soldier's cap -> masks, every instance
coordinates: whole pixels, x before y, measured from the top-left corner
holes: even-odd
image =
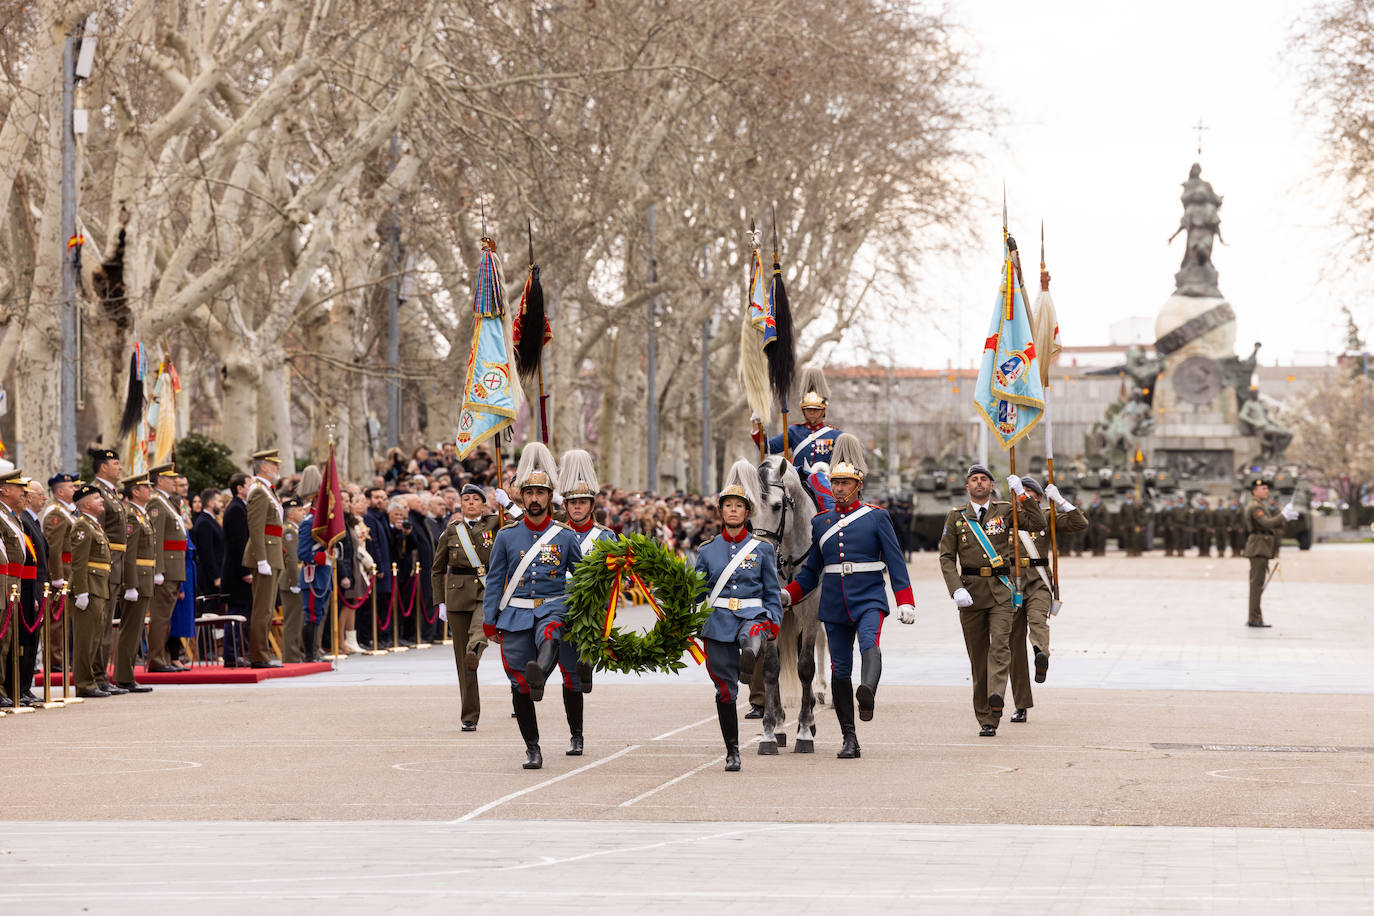
[[[272,448],[257,451],[251,454],[250,458],[255,461],[270,461],[274,463],[280,464],[279,448]]]
[[[98,466],[105,461],[118,460],[118,454],[115,450],[107,449],[92,448],[87,450],[87,453],[92,460],[94,466]]]
[[[0,473],[0,485],[9,484],[23,486],[26,485],[20,482],[23,480],[23,473],[19,468],[14,469]]]
[[[1026,489],[1040,496],[1044,496],[1044,491],[1041,485],[1035,478],[1028,476],[1024,476],[1019,478]]]
[[[78,487],[73,496],[72,500],[74,504],[78,504],[84,499],[92,495],[100,495],[100,491],[94,484],[88,483],[83,483]]]
[[[47,484],[50,489],[59,484],[79,482],[79,478],[75,475],[63,473],[58,473],[49,478]]]
[[[461,489],[460,496],[469,495],[475,495],[485,499],[486,495],[482,487],[473,483],[465,483]]]
[[[119,482],[122,487],[127,489],[136,486],[151,486],[152,484],[148,472],[140,472],[122,478]]]
[[[299,498],[292,496],[282,500],[283,509],[300,508],[303,504]]]
[[[1261,476],[1251,478],[1248,482],[1248,489],[1252,490],[1260,486],[1272,486],[1272,481]]]
[[[977,474],[982,474],[991,479],[993,478],[992,472],[986,466],[979,464],[973,464],[968,469],[966,475],[966,480]]]
[[[178,476],[173,463],[169,462],[149,469],[148,474],[151,477],[174,477]]]

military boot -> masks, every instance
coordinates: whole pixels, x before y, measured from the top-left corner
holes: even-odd
[[[556,666],[559,653],[560,641],[556,639],[547,639],[538,648],[536,658],[526,663],[525,670],[526,679],[530,687],[530,694],[532,701],[542,700],[545,685],[548,677]]]
[[[738,772],[741,768],[741,760],[739,751],[738,732],[738,711],[733,702],[722,702],[718,700],[716,706],[720,727],[726,750],[725,761],[725,772]]]
[[[855,691],[860,721],[871,721],[874,716],[875,697],[882,670],[882,657],[880,648],[875,646],[863,653],[861,660],[861,682]]]
[[[524,769],[542,769],[542,754],[538,743],[539,737],[537,719],[534,705],[530,695],[520,692],[518,688],[512,687],[514,713],[517,720],[518,726],[526,747],[526,759],[522,765]]]
[[[854,725],[854,699],[851,681],[832,678],[832,702],[842,734],[842,746],[836,757],[843,759],[859,758],[861,754]]]
[[[766,634],[759,631],[751,634],[745,647],[741,650],[740,663],[740,683],[747,683],[751,680],[757,660],[762,656]]]
[[[562,693],[566,716],[570,732],[570,743],[566,756],[581,756],[583,752],[583,719],[584,707],[583,694],[579,691],[570,690],[564,686]]]
[[[593,668],[591,664],[579,660],[576,670],[580,684],[580,692],[584,694],[589,694],[593,688]]]

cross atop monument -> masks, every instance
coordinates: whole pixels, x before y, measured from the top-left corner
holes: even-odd
[[[1207,127],[1200,118],[1198,123],[1192,128],[1198,132],[1198,139],[1197,154],[1200,158],[1202,151],[1202,133],[1209,128]]]

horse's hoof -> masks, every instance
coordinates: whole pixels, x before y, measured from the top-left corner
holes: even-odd
[[[762,756],[774,756],[778,755],[778,741],[761,741],[758,746],[758,754]]]
[[[787,738],[785,734],[780,733],[776,735],[776,742],[779,747],[787,747]]]
[[[793,749],[794,753],[803,754],[810,754],[814,753],[814,740],[810,739],[798,739],[795,743]]]

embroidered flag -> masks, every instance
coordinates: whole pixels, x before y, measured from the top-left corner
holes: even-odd
[[[481,442],[494,437],[512,425],[516,414],[508,341],[504,319],[505,313],[501,275],[492,240],[484,238],[474,297],[475,319],[456,438],[459,459],[466,458]]]
[[[985,344],[974,398],[976,409],[997,437],[1002,448],[1009,448],[1030,433],[1039,422],[1044,410],[1043,390],[1024,291],[1017,282],[1009,252],[1004,243],[1004,260],[1001,285]]]

